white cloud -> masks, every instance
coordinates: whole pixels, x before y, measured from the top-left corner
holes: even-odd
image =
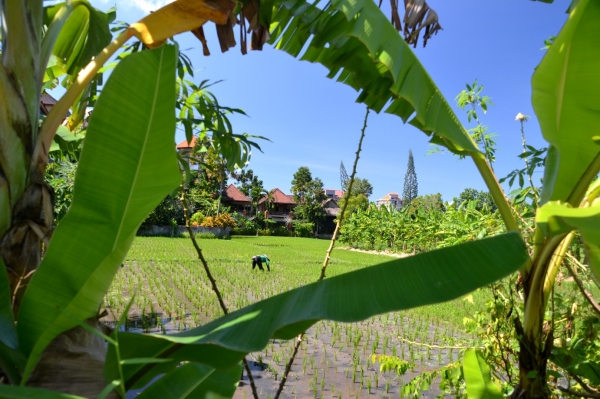
[[[127,2],[130,6],[136,7],[147,13],[154,11],[162,7],[167,4],[172,2],[172,0],[134,0]]]
[[[173,1],[174,0],[116,0],[117,9],[135,9],[140,10],[147,14],[160,8]],[[104,4],[111,3],[115,3],[115,0],[98,0],[99,2]]]

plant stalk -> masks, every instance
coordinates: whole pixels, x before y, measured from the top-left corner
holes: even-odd
[[[185,188],[182,182],[181,189],[181,199],[183,204],[186,227],[190,236],[190,238],[201,262],[208,278],[211,283],[212,288],[218,299],[221,308],[224,314],[228,315],[228,310],[224,302],[215,280],[211,273],[206,260],[204,257],[201,249],[197,243],[194,233],[190,225],[189,211],[189,207],[186,195],[185,194]],[[254,399],[259,399],[255,383],[248,362],[244,356],[243,362],[251,387],[252,392]]]
[[[331,253],[335,245],[336,238],[343,220],[354,181],[358,162],[362,148],[362,144],[365,134],[370,109],[367,106],[362,129],[357,151],[353,167],[353,171],[350,180],[344,202],[342,205],[341,214],[337,220],[335,229],[328,249],[325,258],[318,281],[322,281],[325,277],[325,272],[329,262]],[[283,389],[299,348],[305,333],[301,333],[298,337],[293,349],[293,352],[287,364],[274,399],[278,399]]]
[[[531,188],[535,203],[537,205],[539,201],[539,197],[536,190],[535,189],[532,179],[532,174],[530,173],[529,162],[529,157],[525,156],[527,157],[524,157],[525,165],[527,170],[528,180]],[[526,153],[526,142],[524,128],[524,123],[526,119],[521,119],[520,121],[522,142],[523,152],[524,153]]]

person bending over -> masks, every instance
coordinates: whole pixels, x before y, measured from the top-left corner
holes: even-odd
[[[269,272],[270,272],[270,261],[269,259],[266,255],[262,254],[264,255],[259,255],[252,257],[252,267],[253,271],[254,269],[257,265],[260,270],[264,271],[264,270],[262,266],[263,261],[266,265]]]

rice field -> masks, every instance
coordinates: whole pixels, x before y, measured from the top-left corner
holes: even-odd
[[[478,346],[477,338],[464,333],[461,320],[482,309],[486,299],[484,291],[474,293],[473,303],[463,300],[377,316],[359,323],[318,322],[307,332],[294,362],[282,397],[297,398],[320,398],[411,397],[416,385],[426,389],[428,373],[460,359],[461,348]],[[127,330],[143,333],[170,334],[196,327],[223,314],[190,240],[182,238],[137,237],[105,300],[105,305],[109,315],[104,320],[110,324],[119,316],[134,297],[126,325]],[[229,240],[201,239],[199,243],[228,308],[232,311],[268,297],[317,280],[329,242],[316,239],[280,237],[235,237]],[[248,359],[261,398],[273,398],[295,342],[272,340],[263,351],[249,354]],[[327,271],[329,277],[390,260],[388,256],[334,249]],[[379,373],[379,364],[373,364],[373,355],[393,355],[408,361],[414,368],[401,377],[392,372]],[[251,256],[265,253],[271,260],[271,272],[251,269]],[[234,397],[247,398],[252,397],[246,373]],[[435,383],[424,392],[426,398],[442,394]],[[422,379],[412,380],[420,375]]]

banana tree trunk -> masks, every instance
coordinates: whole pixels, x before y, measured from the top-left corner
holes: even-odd
[[[18,320],[21,301],[30,279],[40,265],[44,248],[48,244],[52,230],[54,199],[53,190],[44,180],[46,161],[34,156],[38,132],[42,74],[45,68],[41,47],[43,6],[43,0],[0,0],[0,11],[2,19],[2,50],[0,66],[0,156],[0,254],[7,271],[14,316]],[[47,349],[27,385],[49,388],[88,397],[94,397],[107,385],[102,378],[102,371],[106,349],[103,341],[83,328],[79,327],[58,336]],[[90,320],[93,326],[99,329],[98,320]]]
[[[552,330],[546,332],[546,338],[543,344],[541,339],[536,339],[536,336],[541,337],[544,332],[542,328],[534,334],[530,332],[525,332],[519,319],[515,319],[515,328],[517,336],[520,337],[519,342],[519,384],[515,388],[511,396],[512,399],[544,399],[550,397],[550,391],[547,384],[546,373],[547,362],[552,348],[553,338]],[[547,330],[552,327],[546,325]]]

